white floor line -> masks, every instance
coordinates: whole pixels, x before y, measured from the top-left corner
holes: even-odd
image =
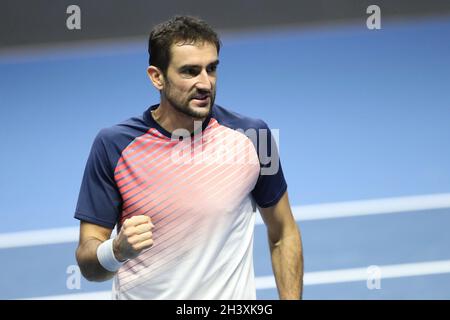
[[[442,261],[438,261],[404,264],[377,266],[381,280],[391,278],[395,278],[430,275],[437,274],[450,273],[450,260],[444,260]],[[304,286],[351,282],[364,281],[368,280],[370,275],[372,277],[376,274],[367,267],[365,268],[359,268],[347,269],[324,271],[305,273],[304,278]],[[273,276],[257,277],[256,280],[256,285],[258,289],[267,289],[276,288]]]
[[[6,233],[0,234],[0,249],[15,248],[22,247],[57,244],[78,242],[79,238],[79,226],[75,227],[69,227],[37,230]],[[116,232],[115,228],[112,233],[113,237]]]
[[[349,217],[406,212],[441,209],[446,208],[450,208],[450,193],[438,194],[401,197],[367,200],[331,203],[320,204],[312,205],[296,206],[292,208],[294,216],[297,221],[302,221],[328,219]],[[259,214],[257,215],[256,224],[262,224],[263,222]]]
[[[450,260],[437,261],[414,263],[378,266],[379,273],[381,281],[381,287],[383,279],[407,277],[432,275],[439,274],[450,273]],[[369,267],[365,268],[360,268],[344,269],[324,271],[305,273],[304,278],[304,286],[321,285],[362,281],[367,282],[369,276],[374,274],[370,272]],[[48,300],[106,300],[111,299],[111,291],[97,291],[99,292],[79,293],[31,298],[29,299]],[[271,276],[256,277],[256,286],[257,290],[268,289],[272,289],[276,288],[275,281],[272,275]]]
[[[303,221],[350,217],[370,215],[395,213],[450,208],[450,193],[442,194],[424,195],[404,197],[378,199],[346,202],[318,204],[312,205],[296,206],[292,208],[294,216],[297,221]],[[78,226],[76,227],[70,227],[7,233],[0,234],[0,249],[63,243],[78,242]],[[263,224],[261,216],[257,213],[256,224]]]
[[[56,244],[72,242],[77,242],[79,235],[79,227],[64,227],[66,228],[44,229],[38,230],[17,232],[7,233],[0,234],[0,249],[12,248],[43,245]]]

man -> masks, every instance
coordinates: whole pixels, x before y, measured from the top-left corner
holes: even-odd
[[[160,103],[151,107],[141,116],[100,131],[93,144],[85,170],[75,216],[81,221],[79,246],[75,255],[84,277],[91,281],[104,281],[113,277],[113,297],[117,299],[256,299],[253,265],[253,234],[256,202],[267,226],[274,273],[280,299],[300,299],[302,292],[303,262],[300,234],[290,208],[285,181],[274,142],[265,123],[236,114],[215,104],[217,70],[220,42],[216,33],[204,22],[193,17],[179,16],[155,27],[150,34],[148,75],[154,87],[160,91]],[[118,232],[116,237],[109,239],[116,224]]]

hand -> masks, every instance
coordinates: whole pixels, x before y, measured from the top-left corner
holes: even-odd
[[[135,258],[145,249],[149,248],[153,245],[152,230],[154,227],[149,216],[143,215],[134,216],[126,220],[125,221],[117,237],[113,241],[113,251],[117,260],[122,261]]]

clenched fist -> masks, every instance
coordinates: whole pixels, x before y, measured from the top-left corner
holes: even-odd
[[[128,259],[132,259],[138,256],[142,250],[149,248],[153,245],[152,232],[154,226],[151,221],[150,217],[143,215],[138,216],[133,216],[125,221],[118,235],[113,242],[113,251],[117,260],[124,261]]]

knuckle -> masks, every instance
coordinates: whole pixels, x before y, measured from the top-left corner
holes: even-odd
[[[139,221],[139,216],[133,216],[131,219],[131,225],[135,226]]]
[[[124,234],[127,238],[131,236],[132,235],[132,231],[129,229],[128,229],[124,231]]]

